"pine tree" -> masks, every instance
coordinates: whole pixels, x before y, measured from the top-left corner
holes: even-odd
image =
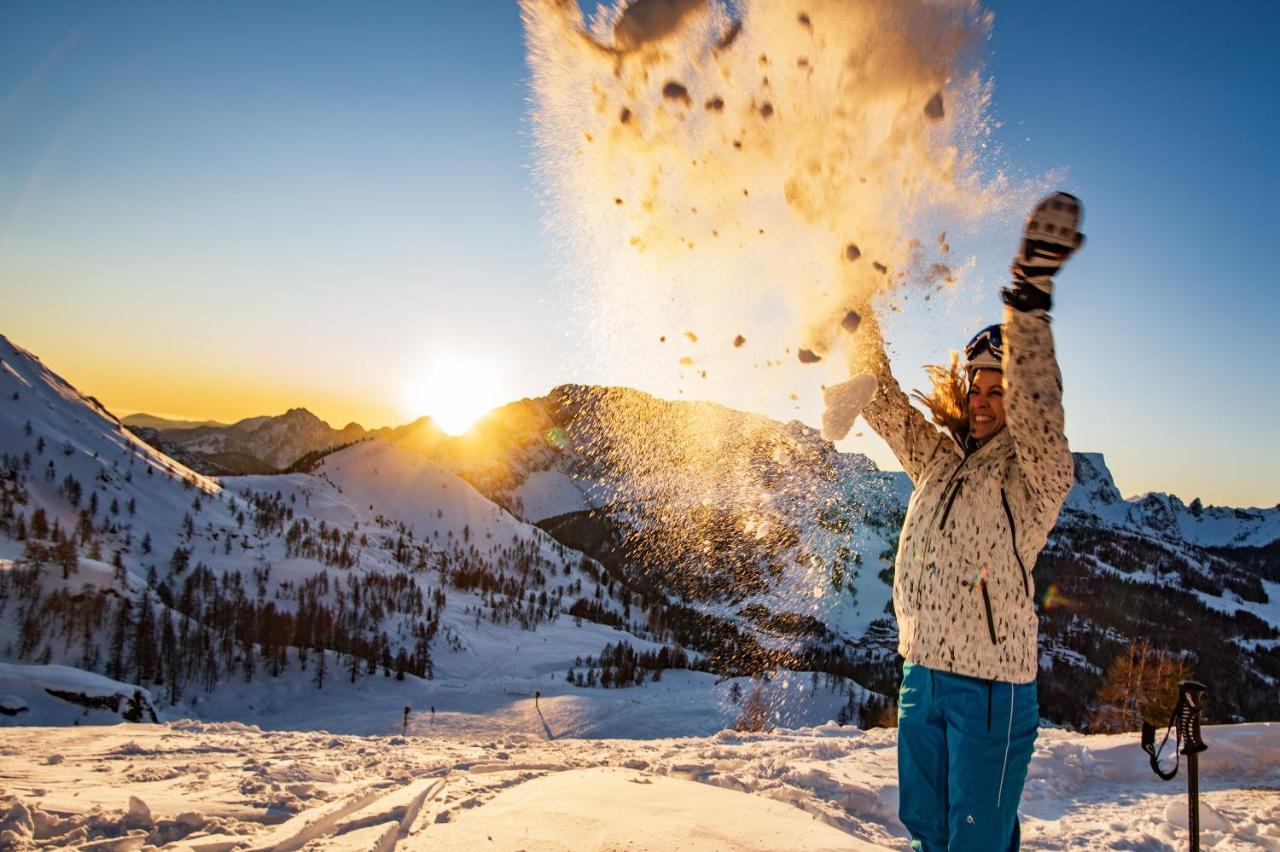
[[[52,550],[53,561],[62,569],[62,577],[65,581],[73,573],[77,573],[79,569],[79,555],[75,543],[72,539],[62,539],[55,544]]]
[[[23,561],[38,573],[51,558],[50,550],[33,539],[28,539],[24,545],[23,554]]]
[[[135,723],[139,723],[144,719],[142,694],[140,690],[135,689],[128,702],[126,710],[121,715],[127,721]]]
[[[315,684],[318,689],[322,689],[326,672],[326,655],[324,649],[318,644],[312,649],[315,651],[317,659],[313,679]]]
[[[1143,720],[1159,725],[1167,721],[1177,700],[1178,682],[1189,678],[1191,673],[1186,661],[1164,649],[1153,649],[1148,641],[1132,642],[1109,666],[1096,695],[1088,730],[1097,733],[1115,733],[1140,730]]]
[[[155,618],[149,592],[144,591],[139,608],[138,618],[134,626],[132,651],[131,656],[134,662],[135,682],[140,684],[151,681],[156,675],[155,659],[156,655]]]
[[[41,541],[48,540],[50,530],[47,515],[43,507],[36,507],[32,515],[30,527],[30,534],[33,539]]]
[[[181,695],[182,679],[182,671],[181,667],[182,657],[181,648],[174,630],[172,618],[163,618],[161,637],[161,662],[165,680],[168,688],[168,704],[176,704]]]
[[[35,652],[43,637],[42,624],[39,614],[39,607],[33,604],[27,607],[20,621],[18,639],[19,646],[18,653],[19,658],[26,658]]]
[[[758,732],[768,730],[769,724],[769,707],[761,686],[757,686],[748,699],[739,716],[732,726],[734,730]]]
[[[256,670],[256,658],[254,644],[251,640],[242,642],[242,663],[244,671],[244,678],[246,683],[251,683]]]
[[[350,681],[353,685],[356,682],[360,667],[360,658],[353,648],[349,654],[348,666]]]
[[[175,574],[180,574],[186,570],[189,566],[191,551],[178,545],[174,550],[169,563],[170,570]]]

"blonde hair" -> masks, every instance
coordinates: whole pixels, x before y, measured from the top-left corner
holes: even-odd
[[[927,395],[918,390],[913,391],[912,396],[923,404],[930,412],[933,422],[952,433],[962,443],[969,431],[967,413],[968,382],[966,372],[960,365],[958,351],[952,351],[949,368],[937,365],[925,365],[932,387],[931,392]]]

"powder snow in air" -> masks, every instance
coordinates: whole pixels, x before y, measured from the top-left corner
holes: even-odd
[[[992,21],[976,4],[954,0],[907,5],[891,0],[781,0],[735,3],[651,0],[602,7],[588,20],[571,0],[522,0],[531,78],[537,173],[547,204],[547,218],[574,286],[582,360],[603,373],[600,384],[641,388],[663,398],[704,400],[814,422],[827,385],[838,395],[837,432],[846,433],[875,386],[849,376],[863,371],[858,342],[879,338],[875,309],[924,303],[908,296],[961,288],[966,261],[955,261],[939,230],[963,234],[1008,205],[1024,209],[1033,188],[1019,187],[987,162],[989,82],[981,72],[981,48]],[[678,593],[702,602],[732,600],[769,586],[788,600],[785,609],[818,617],[825,612],[818,588],[840,589],[829,563],[791,533],[798,507],[840,498],[788,492],[775,471],[790,458],[821,451],[704,402],[673,422],[663,422],[639,397],[592,391],[576,404],[592,412],[590,434],[574,434],[578,447],[601,471],[592,503],[645,531],[627,540],[632,564],[660,566]]]
[[[608,383],[637,387],[673,399],[685,392],[751,410],[768,411],[797,388],[806,413],[817,413],[819,386],[849,379],[845,359],[827,357],[850,339],[840,331],[843,317],[913,288],[929,290],[960,286],[960,264],[943,257],[950,248],[933,239],[938,221],[973,227],[998,209],[1025,206],[1033,187],[1016,185],[988,161],[990,81],[981,74],[981,49],[992,18],[973,3],[957,0],[906,5],[892,0],[780,0],[732,4],[694,0],[650,0],[602,7],[587,21],[574,1],[522,0],[532,81],[537,172],[548,203],[548,219],[577,290],[574,301],[586,359],[608,373]],[[703,341],[696,350],[672,353],[653,343],[693,326]],[[681,370],[681,358],[696,359],[701,371]],[[741,335],[750,345],[728,345]]]

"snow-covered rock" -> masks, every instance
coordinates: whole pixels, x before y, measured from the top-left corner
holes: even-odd
[[[39,725],[99,724],[119,721],[137,715],[136,721],[155,721],[157,717],[153,700],[149,690],[77,668],[59,665],[31,665],[0,663],[0,690],[6,693],[7,705],[24,708],[19,714],[0,716],[0,726]]]

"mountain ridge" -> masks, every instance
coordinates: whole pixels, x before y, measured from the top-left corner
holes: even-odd
[[[237,629],[256,630],[278,618],[297,626],[306,614],[352,603],[321,576],[333,571],[368,601],[403,583],[409,597],[386,597],[381,616],[294,644],[241,652],[213,665],[210,684],[235,675],[260,653],[301,665],[313,644],[354,670],[366,666],[468,678],[504,670],[504,649],[528,631],[553,639],[540,666],[561,678],[583,677],[581,660],[607,641],[655,652],[669,642],[717,677],[764,677],[780,668],[855,680],[858,688],[892,696],[897,678],[891,596],[893,556],[911,485],[904,474],[881,471],[864,456],[839,453],[810,428],[703,403],[662,400],[639,391],[571,385],[500,408],[468,439],[442,439],[422,420],[394,441],[365,440],[316,458],[309,472],[207,478],[138,439],[101,405],[46,369],[36,357],[0,338],[0,437],[0,578],[43,577],[0,633],[18,659],[50,662],[51,644],[32,638],[45,608],[101,599],[108,614],[125,600],[223,631],[181,603],[194,581],[220,577],[264,609],[272,593],[280,602]],[[1034,572],[1041,631],[1042,701],[1047,718],[1082,727],[1104,670],[1133,641],[1148,638],[1212,670],[1237,673],[1218,699],[1226,718],[1261,718],[1280,671],[1273,653],[1280,640],[1280,553],[1274,552],[1276,510],[1196,509],[1171,500],[1121,501],[1100,454],[1076,456],[1078,482]],[[107,626],[86,635],[81,656],[56,661],[102,667]],[[66,597],[86,580],[101,598]],[[310,424],[314,415],[295,410],[290,422]]]
[[[367,429],[354,421],[337,430],[302,406],[292,407],[282,414],[248,417],[231,424],[208,421],[172,421],[139,412],[122,418],[122,422],[169,454],[182,458],[187,465],[212,476],[285,470],[302,456],[368,438],[409,446],[429,455],[438,453],[453,458],[465,457],[474,445],[482,445],[503,427],[494,427],[518,409],[538,409],[546,418],[545,426],[554,427],[565,400],[575,394],[629,392],[674,405],[708,406],[734,410],[711,402],[688,400],[663,400],[635,389],[610,386],[588,386],[569,383],[557,386],[541,397],[527,397],[504,404],[483,416],[469,432],[453,437],[442,432],[427,415],[404,424]],[[1136,520],[1145,511],[1156,526],[1175,522],[1158,518],[1161,513],[1176,515],[1188,514],[1200,521],[1204,515],[1191,513],[1191,504],[1172,492],[1146,491],[1125,498],[1116,485],[1102,451],[1074,451],[1077,484],[1066,502],[1067,508],[1090,512],[1114,521],[1126,513],[1099,512],[1099,507],[1124,505],[1129,517]],[[1211,520],[1228,515],[1268,516],[1280,507],[1212,505],[1200,505]],[[228,451],[213,436],[235,433],[238,441],[255,440],[259,447],[239,447],[245,469],[236,468],[234,461],[219,455]],[[816,431],[801,421],[793,420],[782,425],[806,434]],[[279,431],[294,431],[293,443],[279,440]],[[1197,525],[1183,522],[1190,532]],[[1085,483],[1089,493],[1082,493],[1081,483]],[[758,416],[739,411],[740,416]]]

